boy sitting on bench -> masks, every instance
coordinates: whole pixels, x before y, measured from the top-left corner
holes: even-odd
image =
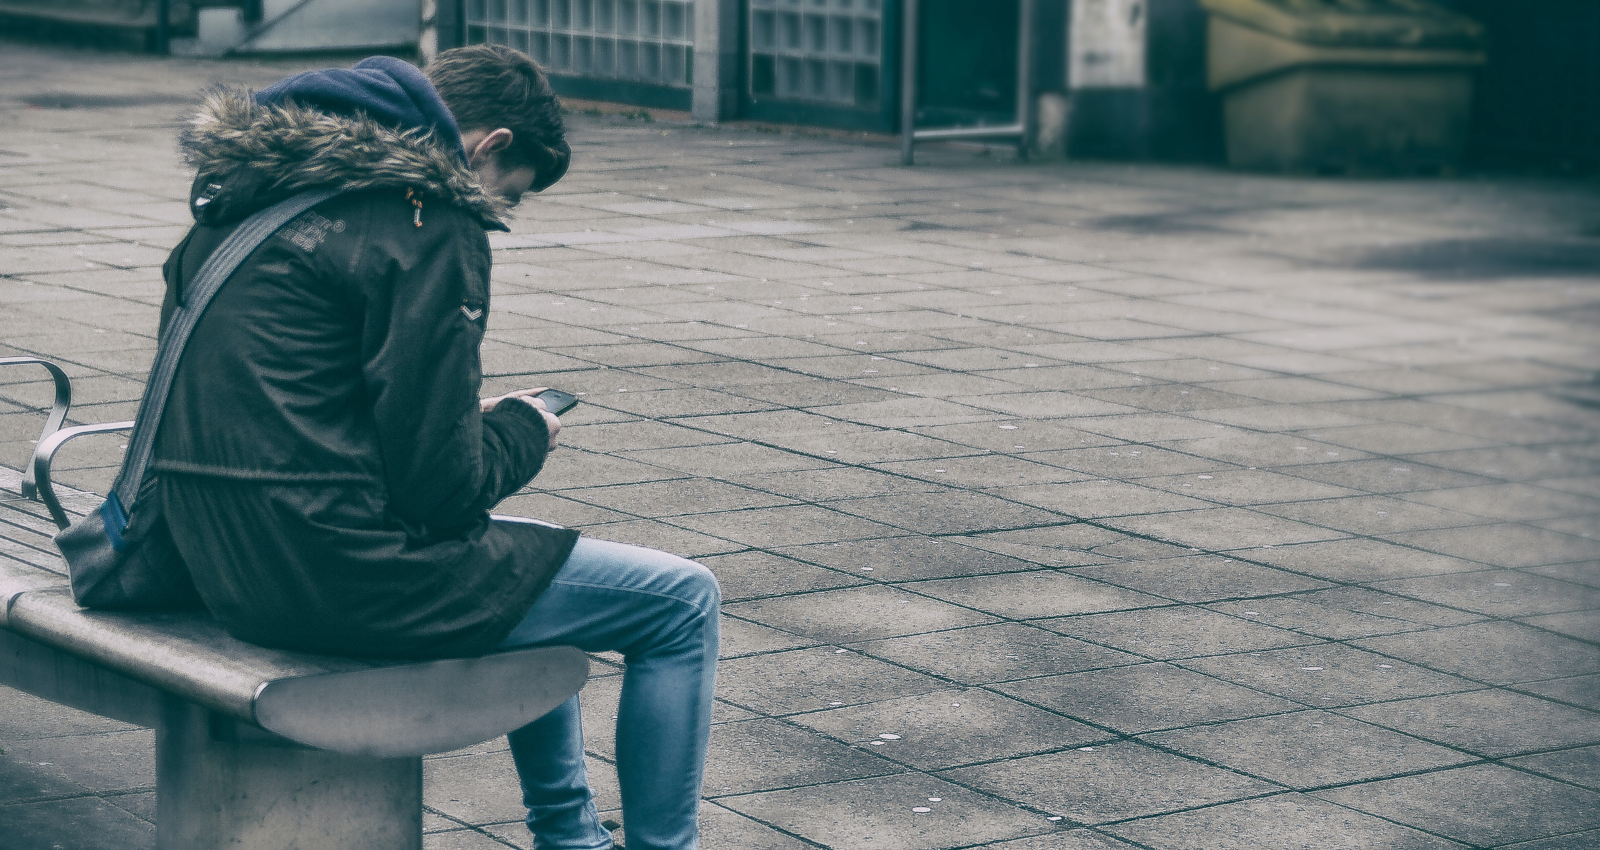
[[[718,640],[719,588],[705,567],[662,552],[596,540],[538,521],[489,517],[489,509],[533,479],[555,446],[560,423],[528,389],[480,401],[479,347],[489,316],[491,254],[486,236],[526,192],[543,190],[564,175],[570,158],[557,100],[536,63],[512,48],[484,45],[443,52],[423,74],[402,61],[380,57],[343,69],[297,74],[253,95],[227,89],[211,93],[181,142],[198,174],[190,198],[196,224],[167,262],[163,324],[208,255],[250,214],[314,186],[341,192],[290,222],[238,267],[195,327],[173,383],[154,454],[161,511],[205,605],[235,637],[267,646],[338,655],[409,657],[467,656],[521,646],[562,645],[623,652],[627,664],[618,719],[617,762],[632,850],[689,850],[697,846],[696,816],[707,741]],[[508,737],[539,850],[604,850],[612,845],[588,789],[577,697]]]

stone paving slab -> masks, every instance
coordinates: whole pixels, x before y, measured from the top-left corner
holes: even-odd
[[[1482,176],[1453,180],[1316,180],[1122,163],[1018,163],[970,149],[923,147],[916,169],[898,168],[895,149],[818,137],[571,115],[575,165],[563,183],[523,204],[509,234],[494,234],[493,312],[483,354],[488,392],[546,383],[584,394],[544,475],[500,508],[702,559],[725,587],[724,640],[702,824],[706,849],[1044,850],[1298,848],[1589,850],[1600,840],[1600,394],[1600,190],[1594,184]],[[199,87],[219,82],[261,86],[315,61],[167,59],[0,42],[0,353],[49,356],[76,378],[75,423],[131,419],[153,352],[162,260],[185,231],[187,181],[172,139]],[[0,689],[0,847],[150,848],[156,814],[150,732]],[[531,847],[503,739],[426,760],[428,850]],[[0,372],[0,558],[60,572],[47,518],[15,489],[51,392],[41,373],[21,368]],[[606,817],[621,817],[612,726],[625,660],[604,654],[583,697],[591,779]],[[124,449],[120,434],[75,442],[58,465],[65,484],[103,493]]]

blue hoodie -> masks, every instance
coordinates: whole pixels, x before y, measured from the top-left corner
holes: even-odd
[[[453,150],[466,162],[466,156],[457,122],[428,78],[412,64],[392,57],[378,56],[363,60],[350,69],[334,69],[305,72],[288,77],[256,93],[253,97],[258,104],[275,104],[289,101],[335,114],[350,115],[362,113],[381,123],[402,129],[430,128],[444,145]]]

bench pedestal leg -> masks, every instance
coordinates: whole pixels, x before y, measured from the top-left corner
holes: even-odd
[[[345,755],[302,747],[169,695],[164,700],[157,735],[157,845],[160,850],[228,849],[233,850],[421,850],[421,758],[384,759]]]

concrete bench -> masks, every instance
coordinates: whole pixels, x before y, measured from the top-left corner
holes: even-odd
[[[404,663],[314,655],[261,648],[229,637],[207,614],[196,612],[105,612],[80,609],[72,599],[64,574],[25,561],[0,559],[0,682],[45,699],[157,730],[157,846],[163,850],[202,848],[345,850],[421,848],[422,756],[469,746],[502,735],[538,718],[579,691],[588,676],[588,657],[572,646],[526,649],[471,658]],[[128,422],[57,429],[70,403],[70,384],[55,368],[57,404],[36,449],[32,480],[16,477],[19,492],[45,502],[57,526],[72,518],[55,495],[48,471],[55,451],[73,438],[132,426]],[[92,494],[74,493],[68,501],[94,507]],[[3,358],[0,365],[39,363],[31,358]]]

